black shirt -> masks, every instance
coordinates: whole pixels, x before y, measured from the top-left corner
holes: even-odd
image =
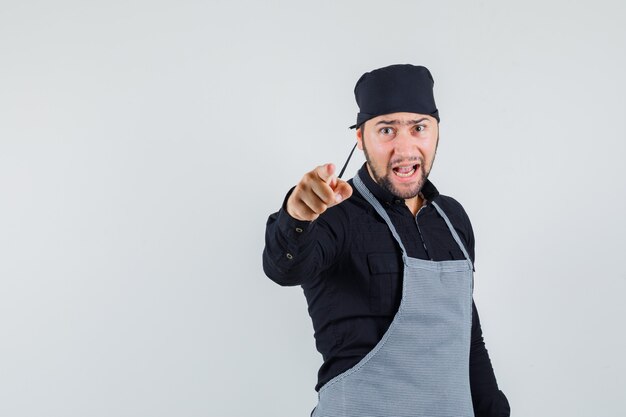
[[[265,274],[280,285],[302,285],[315,332],[316,346],[324,361],[318,373],[317,391],[331,379],[355,365],[376,345],[388,328],[398,309],[402,295],[403,266],[401,251],[385,222],[355,188],[353,194],[348,200],[330,208],[313,222],[298,221],[290,216],[285,209],[288,194],[281,210],[269,217],[266,230],[266,246],[262,256]],[[403,201],[375,183],[364,164],[358,174],[366,186],[381,203],[391,218],[410,257],[436,261],[465,259],[463,253],[452,236],[445,222],[429,202],[435,201],[446,214],[462,240],[473,262],[474,258],[474,237],[470,221],[462,206],[455,199],[440,194],[428,179],[420,191],[426,201],[415,217]],[[473,302],[472,329],[470,352],[470,384],[476,417],[510,416],[508,400],[499,389],[483,339],[477,310]]]

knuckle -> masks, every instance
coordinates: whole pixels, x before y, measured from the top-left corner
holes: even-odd
[[[328,208],[327,204],[322,203],[322,204],[319,205],[315,211],[316,214],[321,214],[326,211],[327,207]]]
[[[312,200],[308,206],[308,209],[313,213],[319,214],[320,212],[321,205],[319,200]]]
[[[306,173],[302,178],[300,182],[300,184],[307,184],[311,182],[312,181],[312,177],[311,173]]]

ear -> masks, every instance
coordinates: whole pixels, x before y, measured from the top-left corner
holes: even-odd
[[[358,145],[359,150],[363,150],[363,143],[362,130],[361,128],[357,128],[356,131],[357,147]]]

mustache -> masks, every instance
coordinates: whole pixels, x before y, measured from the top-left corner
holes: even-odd
[[[424,166],[424,161],[422,157],[420,156],[412,156],[408,157],[398,157],[390,160],[388,166],[389,164],[389,167],[396,165],[407,163],[409,163],[413,164],[418,163],[422,166]]]

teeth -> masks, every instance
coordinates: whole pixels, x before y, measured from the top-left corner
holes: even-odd
[[[415,166],[410,166],[412,167],[399,167],[394,169],[394,173],[398,176],[403,177],[410,177],[416,171]]]

